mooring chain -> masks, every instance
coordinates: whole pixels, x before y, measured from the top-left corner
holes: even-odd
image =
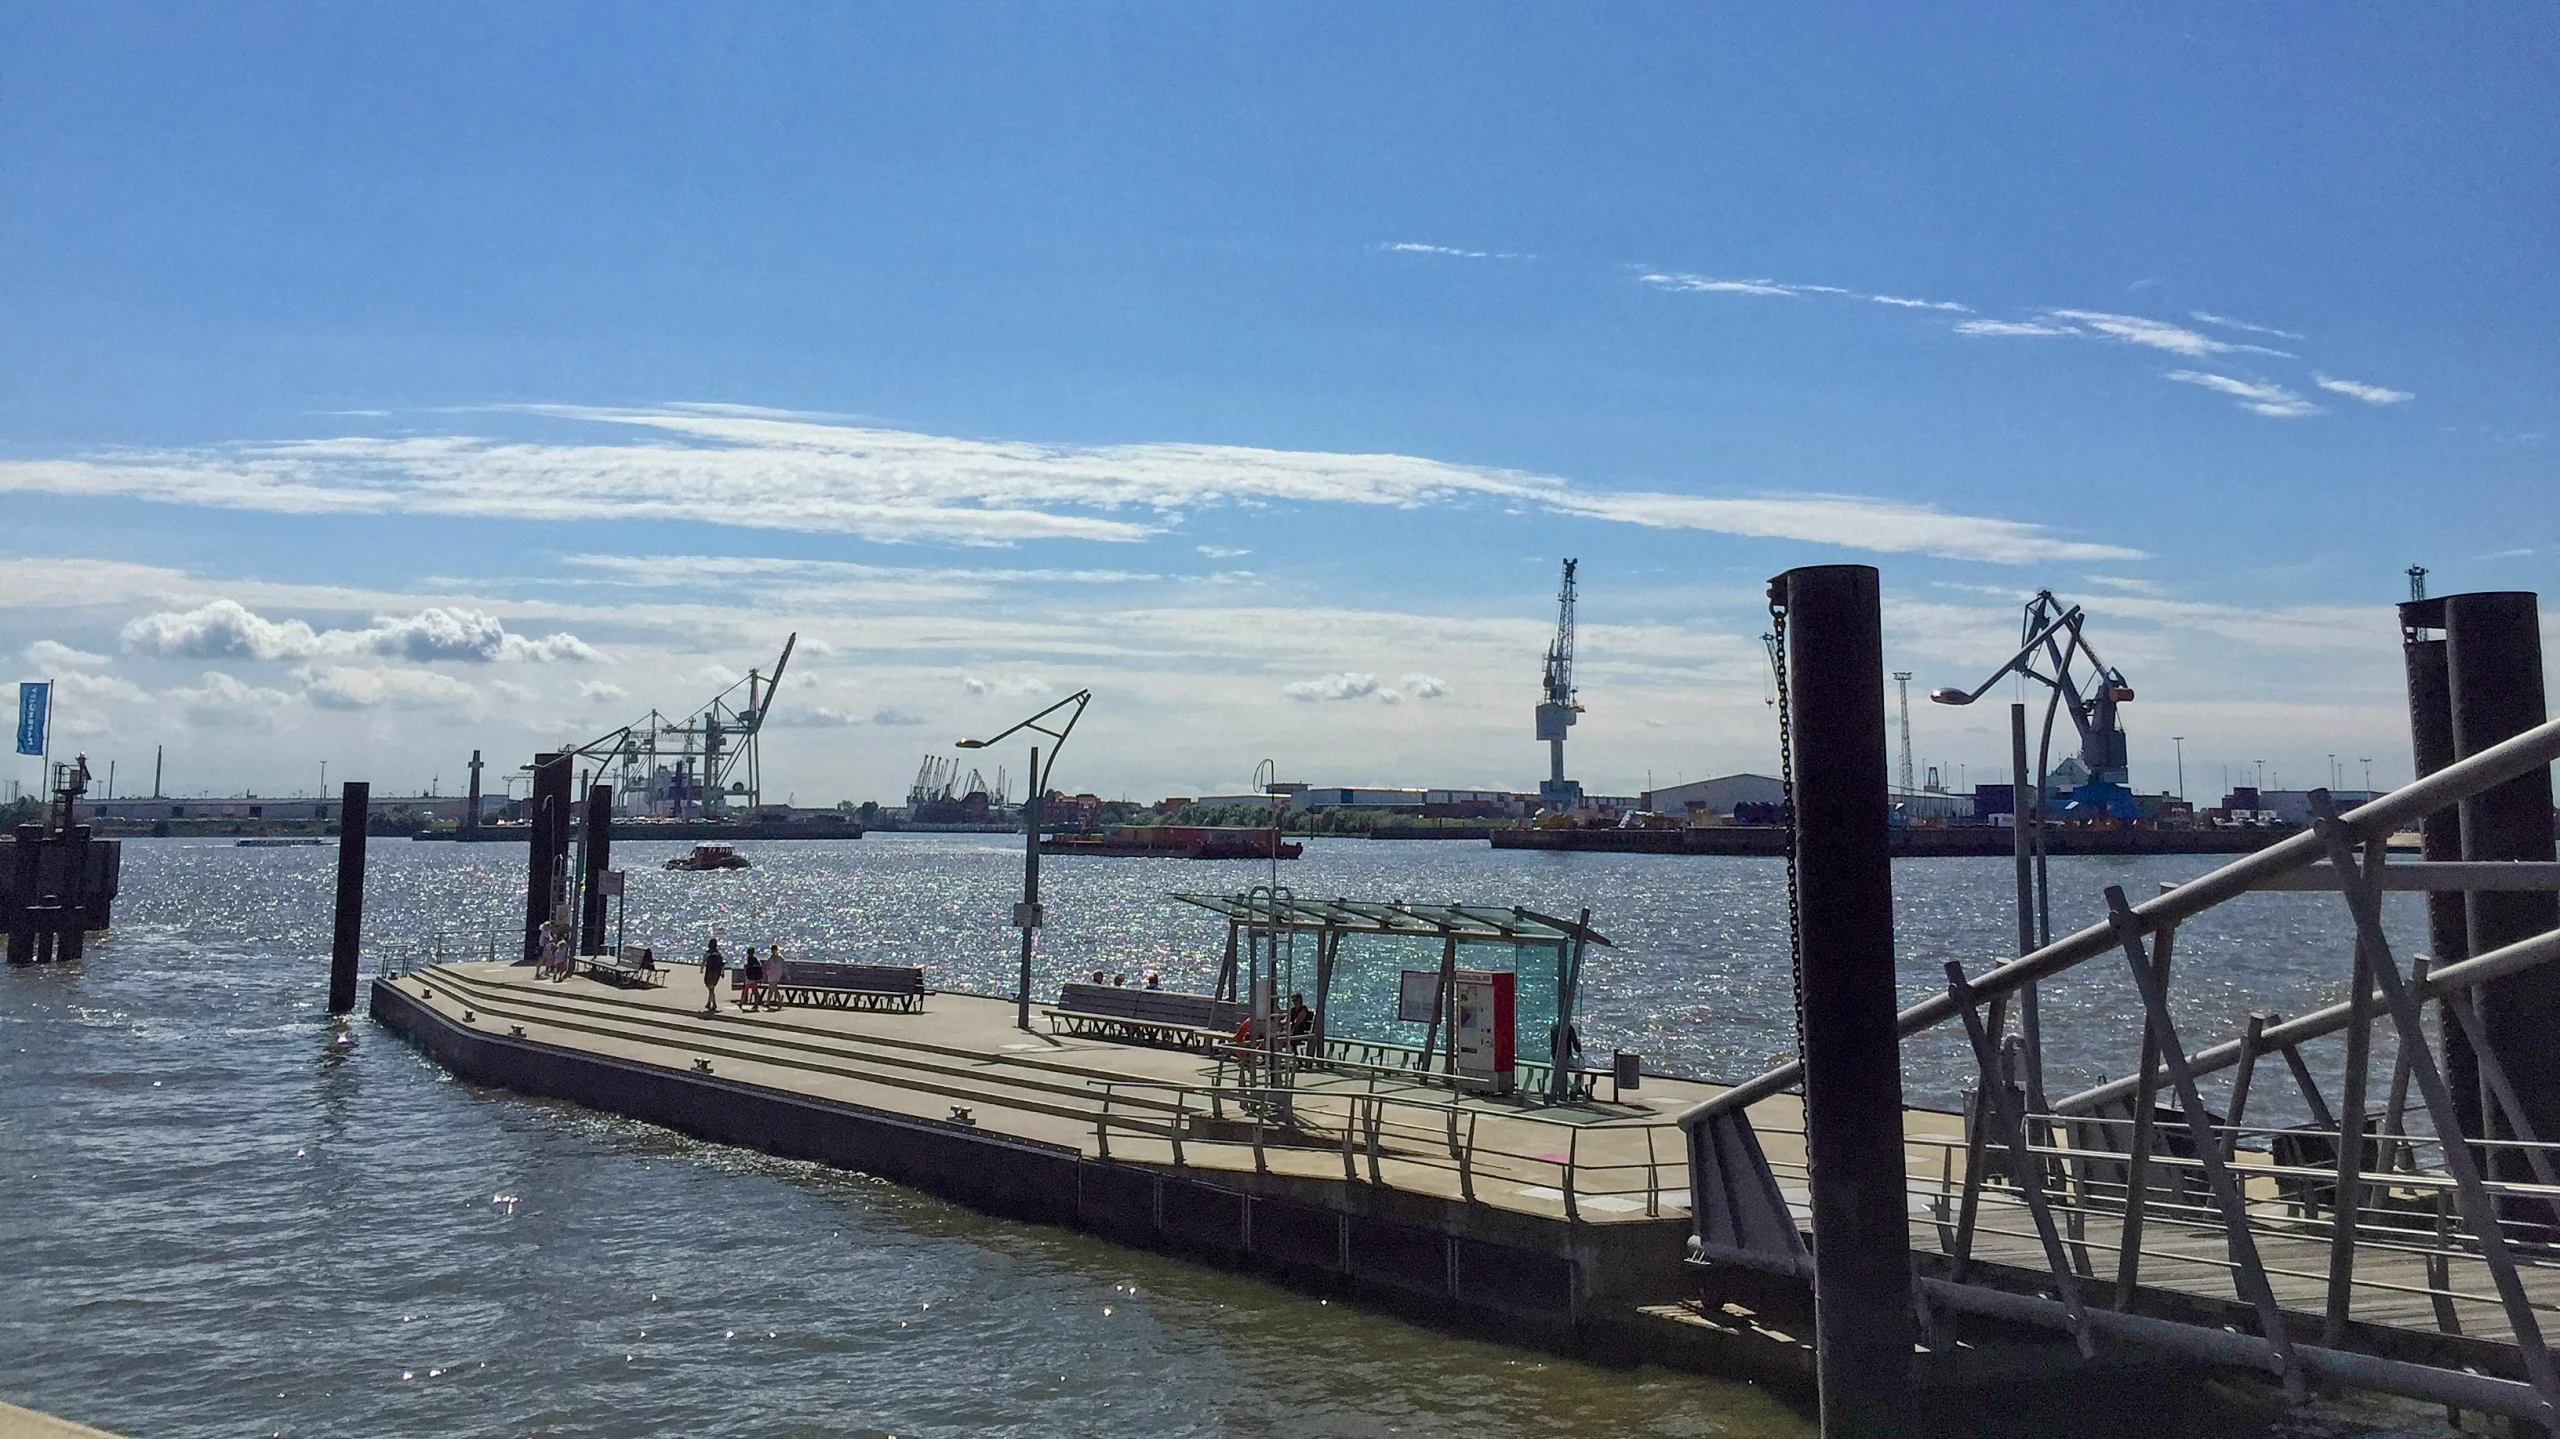
[[[1782,792],[1781,824],[1784,844],[1790,965],[1795,1004],[1796,1057],[1801,1063],[1804,1052],[1804,988],[1802,976],[1801,914],[1798,896],[1798,853],[1794,820],[1796,801],[1792,761],[1791,710],[1786,652],[1787,612],[1784,602],[1773,592],[1768,605],[1773,629],[1766,638],[1776,686]]]

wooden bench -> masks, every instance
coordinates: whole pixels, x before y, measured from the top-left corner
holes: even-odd
[[[1063,987],[1058,1005],[1044,1010],[1052,1030],[1143,1043],[1169,1043],[1191,1050],[1230,1040],[1249,1012],[1248,1005],[1200,994],[1072,982]]]
[[[603,982],[626,988],[656,987],[665,984],[665,971],[656,964],[651,950],[647,946],[626,945],[611,953],[578,956],[575,963],[589,975]]]
[[[927,993],[921,967],[785,960],[779,980],[769,978],[765,986],[768,1002],[848,1009],[918,1012]]]

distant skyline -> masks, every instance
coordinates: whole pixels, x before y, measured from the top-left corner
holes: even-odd
[[[2090,608],[2089,636],[2138,691],[2125,711],[2137,788],[2206,790],[2259,760],[2290,784],[2409,778],[2393,604],[2417,562],[2435,590],[2551,589],[2560,539],[2560,278],[2548,261],[2560,223],[2560,41],[2538,14],[2184,6],[2118,12],[2006,7],[1951,23],[1886,7],[1715,14],[1673,5],[1553,14],[1449,6],[1010,9],[42,6],[0,2],[0,655],[60,686],[58,756],[83,748],[131,794],[164,744],[172,790],[308,791],[318,775],[457,790],[471,749],[501,768],[649,709],[681,713],[802,634],[765,750],[768,799],[897,801],[922,758],[1082,686],[1096,691],[1057,784],[1141,798],[1239,789],[1262,757],[1311,782],[1528,789],[1544,770],[1530,722],[1560,559],[1581,560],[1583,701],[1568,766],[1595,793],[1774,767],[1762,581],[1793,564],[1861,562],[1883,570],[1889,667],[1969,686],[2014,646],[2018,603],[2045,586]],[[1914,703],[1915,749],[1953,785],[2005,771],[2005,717]]]

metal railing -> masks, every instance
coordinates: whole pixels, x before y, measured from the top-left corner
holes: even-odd
[[[2479,1025],[2479,986],[2560,959],[2560,929],[2429,970],[2422,956],[2403,966],[2380,922],[2383,892],[2560,888],[2560,865],[2389,863],[2387,839],[2399,829],[2560,758],[2560,721],[2535,728],[2343,815],[2317,790],[2310,829],[2136,905],[2110,886],[2106,921],[1971,977],[1950,962],[1945,991],[1900,1013],[1901,1036],[1959,1023],[1976,1063],[1974,1098],[1961,1134],[1908,1134],[1905,1153],[1938,1173],[1911,1186],[1924,1251],[1934,1243],[1945,1272],[1919,1281],[1927,1303],[2067,1330],[2086,1353],[2104,1336],[2270,1370],[2297,1394],[2321,1379],[2540,1421],[2560,1422],[2560,1376],[2543,1333],[2560,1300],[2560,1138],[2541,1134]],[[2259,889],[2332,889],[2342,895],[2355,931],[2345,1000],[2292,1020],[2251,1014],[2236,1037],[2191,1052],[2168,1004],[2178,927],[2228,900]],[[1734,1203],[1784,1204],[1791,1231],[1809,1223],[1783,1195],[1789,1181],[1811,1188],[1800,1156],[1767,1154],[1757,1136],[1796,1133],[1744,1113],[1801,1081],[1797,1063],[1774,1068],[1682,1115],[1700,1184],[1695,1252],[1705,1259],[1802,1274],[1809,1262],[1792,1234],[1743,1236]],[[2086,962],[2111,956],[2124,963],[2141,1016],[2141,1057],[2132,1075],[2033,1109],[2017,1038],[2004,1033],[2011,996]],[[2472,1041],[2489,1139],[2452,1139],[2466,1130],[2425,1021],[2431,1002],[2444,1029]],[[2311,1125],[2251,1125],[2244,1116],[2260,1059],[2280,1058],[2302,1091]],[[2230,1305],[2230,1325],[2181,1323],[2138,1312],[2161,1289]],[[2335,1113],[2312,1080],[2301,1046],[2335,1035],[2345,1046]],[[2388,1343],[2389,1331],[2424,1328],[2483,1362],[2439,1363],[2444,1344]],[[2386,1084],[2374,1084],[2375,1025],[2397,1041]],[[2231,1070],[2221,1114],[2207,1108],[2199,1080]],[[1983,1280],[1991,1267],[2024,1272],[2035,1294]],[[1760,1177],[1705,1172],[1758,1162]]]
[[[1329,1176],[1336,1155],[1344,1181],[1453,1196],[1467,1204],[1493,1204],[1497,1195],[1559,1204],[1569,1222],[1586,1222],[1586,1212],[1656,1219],[1685,1205],[1689,1189],[1687,1151],[1673,1122],[1655,1119],[1575,1122],[1539,1111],[1369,1088],[1095,1079],[1086,1081],[1102,1098],[1093,1120],[1097,1156],[1111,1159],[1116,1136],[1124,1157],[1134,1157],[1127,1140],[1143,1141],[1152,1160],[1159,1144],[1175,1166],[1223,1168],[1214,1155],[1247,1155],[1255,1173],[1271,1173],[1280,1154],[1328,1154],[1322,1171]],[[1514,1201],[1496,1207],[1537,1211]]]

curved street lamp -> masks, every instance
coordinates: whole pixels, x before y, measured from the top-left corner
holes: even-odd
[[[1029,1032],[1034,934],[1042,921],[1038,882],[1038,859],[1043,801],[1058,754],[1090,699],[1090,690],[1080,690],[987,739],[964,739],[957,742],[958,749],[982,749],[1026,729],[1052,738],[1048,771],[1042,768],[1040,747],[1035,743],[1031,749],[1028,792],[1023,807],[1026,840],[1024,897],[1014,908],[1013,923],[1022,930],[1017,1001],[1017,1026]],[[1073,709],[1055,729],[1043,721],[1071,705]]]

